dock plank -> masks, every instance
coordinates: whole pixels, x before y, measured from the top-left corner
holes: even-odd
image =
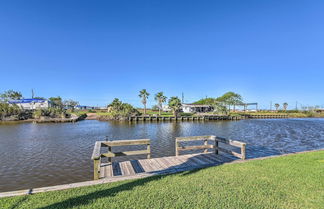
[[[130,162],[136,174],[140,173],[144,173],[145,172],[143,167],[142,166],[139,162],[138,160],[131,160]]]
[[[240,160],[236,158],[232,158],[227,155],[223,153],[218,155],[210,152],[210,153],[191,154],[175,156],[171,156],[158,158],[146,159],[134,160],[119,162],[114,162],[111,164],[106,163],[101,165],[100,172],[100,178],[123,177],[129,177],[141,175],[148,175],[163,174],[187,171],[199,168],[213,166],[228,162]]]

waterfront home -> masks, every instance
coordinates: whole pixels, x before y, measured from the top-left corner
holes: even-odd
[[[171,111],[171,107],[170,109],[169,105],[162,105],[162,111],[166,112]]]
[[[7,102],[10,104],[15,104],[21,108],[24,109],[34,110],[37,109],[47,108],[51,107],[51,102],[49,100],[43,99],[22,99],[18,100],[12,100]]]
[[[197,113],[207,112],[211,112],[215,109],[212,106],[208,105],[191,104],[182,104],[182,111],[185,113],[194,113],[199,112]]]
[[[74,107],[76,108],[74,109],[81,110],[92,110],[96,108],[91,106],[86,106],[78,105]]]

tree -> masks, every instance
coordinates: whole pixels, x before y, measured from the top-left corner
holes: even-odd
[[[216,101],[228,106],[228,110],[230,111],[230,108],[232,105],[235,112],[235,106],[243,103],[243,99],[241,95],[233,92],[228,92],[226,93],[220,97],[216,98]]]
[[[68,107],[71,107],[72,112],[74,112],[76,106],[79,105],[79,102],[75,101],[71,99],[70,100],[66,100],[64,101],[64,105]]]
[[[8,90],[6,91],[1,94],[0,95],[1,101],[2,99],[5,103],[6,102],[10,100],[15,100],[22,99],[22,94],[20,92],[12,90]]]
[[[288,106],[288,103],[286,101],[284,104],[283,102],[283,107],[284,111],[286,111]]]
[[[115,98],[112,102],[112,103],[108,105],[108,111],[120,111],[122,109],[122,105],[123,105],[122,101],[121,101],[117,98]]]
[[[159,111],[159,115],[161,115],[161,111],[163,103],[165,103],[167,98],[168,97],[164,96],[163,92],[159,92],[155,95],[155,99],[158,103]]]
[[[172,109],[174,116],[178,116],[177,115],[181,108],[182,104],[181,105],[181,100],[177,97],[171,97],[168,102],[169,107]]]
[[[217,99],[214,98],[203,98],[205,99],[201,99],[193,103],[193,104],[204,105],[214,105],[215,104],[215,100]]]
[[[127,103],[123,103],[123,102],[116,98],[115,98],[112,103],[108,105],[108,110],[115,119],[120,119],[124,117],[128,117],[131,115],[139,115],[139,113],[137,109],[136,109],[131,105]]]
[[[147,89],[144,89],[140,91],[139,97],[142,98],[142,102],[144,106],[144,114],[146,114],[146,109],[147,99],[150,94],[145,90]]]
[[[60,109],[63,109],[63,104],[62,99],[59,95],[58,97],[51,97],[50,96],[49,101],[52,103],[53,107]]]
[[[38,99],[45,100],[45,98],[44,97],[40,97],[36,96],[37,97],[33,97],[33,99]]]
[[[276,103],[275,106],[277,112],[280,106],[280,104]]]

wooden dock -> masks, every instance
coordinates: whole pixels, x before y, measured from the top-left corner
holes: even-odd
[[[177,117],[171,116],[173,117],[157,116],[133,116],[128,118],[129,121],[195,121],[214,120],[238,120],[242,118],[238,116],[231,116],[219,115],[215,115],[213,116],[183,116]]]
[[[226,162],[230,162],[235,160],[239,160],[238,158],[234,159],[212,153],[202,153],[200,154],[190,154],[179,156],[164,157],[158,158],[148,159],[134,160],[121,162],[105,163],[101,164],[100,168],[100,172],[99,179],[106,178],[122,176],[131,176],[145,174],[167,174],[190,170],[207,167],[214,166],[222,164]]]
[[[157,116],[134,116],[128,117],[128,121],[212,121],[227,120],[231,120],[252,119],[267,119],[284,118],[288,118],[288,114],[284,114],[264,115],[243,114],[241,115],[232,116],[220,115],[215,115],[195,116],[185,116],[177,117],[171,116],[173,117]]]
[[[94,161],[94,179],[113,178],[123,177],[127,176],[133,178],[137,175],[145,175],[166,174],[192,170],[212,166],[219,165],[227,162],[245,160],[246,156],[246,144],[238,141],[230,140],[210,135],[210,136],[178,137],[175,139],[176,145],[176,156],[163,157],[150,159],[150,139],[132,140],[102,141],[97,141],[95,145],[92,157]],[[131,145],[146,145],[148,149],[135,151],[115,152],[112,151],[112,147],[119,146],[128,146]],[[116,161],[112,162],[112,158],[120,156],[140,155],[142,154],[147,155],[147,159],[131,160],[120,162]],[[203,153],[188,154],[180,155],[180,152],[192,151],[193,150],[202,150]],[[102,147],[108,147],[108,153],[101,153]],[[108,162],[104,163],[102,158],[108,158]],[[197,145],[197,142],[201,142],[201,145]],[[195,144],[191,145],[193,141]]]

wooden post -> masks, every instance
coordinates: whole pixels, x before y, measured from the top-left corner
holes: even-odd
[[[100,163],[100,159],[96,159],[98,160],[94,160],[94,180],[98,180],[99,179],[100,167],[99,169]]]
[[[150,143],[148,143],[147,146],[147,150],[148,154],[147,155],[147,159],[150,159],[151,158],[151,154]]]
[[[177,137],[175,143],[175,148],[176,156],[180,155],[179,154],[178,148],[178,144]]]
[[[207,146],[208,144],[208,140],[206,138],[204,141],[204,145]],[[208,152],[208,148],[205,148],[204,151],[204,153],[207,153]]]
[[[108,146],[108,153],[111,153],[112,151],[112,147],[110,146]],[[112,164],[112,158],[110,157],[108,157],[108,163]]]
[[[242,144],[241,150],[242,160],[245,160],[246,158],[246,144]]]
[[[219,154],[218,149],[218,145],[219,147],[218,142],[216,138],[215,136],[215,154],[218,155]]]

